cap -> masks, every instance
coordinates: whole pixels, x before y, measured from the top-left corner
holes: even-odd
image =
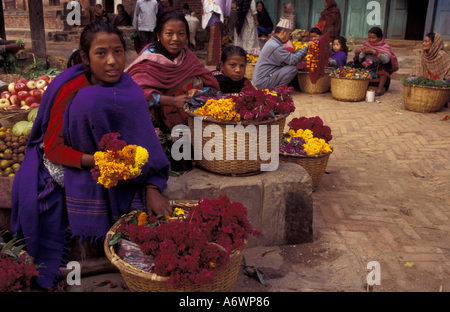
[[[280,18],[280,20],[278,24],[277,23],[277,27],[279,27],[287,29],[293,30],[292,24],[289,20],[284,18]]]

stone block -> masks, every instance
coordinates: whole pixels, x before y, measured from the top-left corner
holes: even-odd
[[[256,175],[241,177],[234,177],[219,175],[196,168],[179,177],[170,177],[167,188],[162,194],[168,199],[184,199],[217,198],[221,195],[227,195],[231,201],[239,201],[247,207],[249,219],[253,227],[263,234],[259,237],[250,237],[248,247],[309,243],[313,241],[313,231],[312,227],[313,215],[312,184],[311,178],[301,166],[291,163],[280,163],[279,168],[272,172],[263,172]]]

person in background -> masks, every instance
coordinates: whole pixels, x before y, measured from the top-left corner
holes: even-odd
[[[169,11],[174,10],[173,4],[173,0],[161,0],[161,3],[163,7],[163,12],[165,12]]]
[[[270,16],[267,11],[262,1],[258,1],[256,4],[257,12],[257,17],[258,23],[257,27],[258,33],[258,37],[264,36],[266,37],[270,35],[273,30],[273,23]]]
[[[259,47],[257,27],[258,23],[256,5],[254,0],[236,0],[237,10],[237,14],[236,25],[234,35],[234,45],[240,46],[248,53],[253,54],[259,51]]]
[[[329,34],[331,42],[339,36],[341,23],[341,16],[340,11],[337,7],[335,0],[326,0],[324,4],[325,9],[321,12],[320,16],[319,21],[316,25],[316,27],[320,28],[323,35]]]
[[[97,21],[102,20],[108,22],[110,22],[109,16],[103,8],[101,4],[96,4],[95,9],[94,16],[94,20]]]
[[[450,58],[447,53],[444,49],[444,43],[442,38],[440,34],[435,32],[431,32],[426,35],[423,41],[422,49],[421,53],[412,70],[412,76],[424,76],[429,74],[436,75],[441,79],[446,79],[450,78]]]
[[[123,71],[126,63],[125,41],[121,32],[113,25],[104,21],[98,21],[87,25],[81,34],[80,47],[75,53],[80,54],[82,62],[71,67],[59,74],[48,86],[42,99],[26,149],[26,156],[14,178],[12,192],[11,233],[16,233],[17,237],[25,239],[28,252],[36,265],[46,264],[38,269],[40,274],[36,281],[39,286],[45,289],[55,289],[61,278],[58,273],[68,252],[72,237],[93,241],[102,240],[113,224],[132,209],[142,209],[153,215],[171,215],[172,208],[160,193],[166,188],[169,174],[169,162],[162,149],[148,113],[148,108],[142,89]],[[141,146],[149,152],[148,162],[142,167],[141,175],[107,189],[95,180],[91,171],[95,166],[94,154],[101,149],[99,145],[103,136],[110,133],[118,133],[127,144]]]
[[[368,32],[368,39],[364,42],[362,47],[355,50],[355,55],[354,59],[356,68],[357,67],[363,68],[369,71],[373,78],[380,78],[379,83],[375,92],[376,96],[381,96],[386,92],[385,85],[392,73],[393,73],[399,69],[398,61],[396,55],[391,50],[391,46],[384,41],[382,30],[378,27],[373,27]]]
[[[149,44],[131,64],[125,69],[143,90],[148,103],[155,127],[160,128],[163,133],[170,134],[173,126],[187,124],[187,116],[183,108],[184,104],[199,90],[209,87],[219,91],[219,85],[213,75],[187,46],[189,39],[189,27],[183,13],[173,10],[164,13],[158,21],[155,31],[156,39],[155,43]]]
[[[345,66],[347,62],[348,48],[346,45],[346,39],[341,36],[333,40],[332,52],[330,53],[329,66],[332,67],[336,68],[340,68]]]
[[[224,30],[228,28],[228,20],[230,16],[232,0],[202,0],[202,28],[207,29],[208,39],[208,47],[207,52],[206,65],[211,66],[211,65],[215,66],[219,63],[222,52],[222,42]]]
[[[184,3],[182,10],[182,12],[186,15],[191,15],[192,11],[191,11],[189,6],[188,3]]]
[[[221,92],[225,94],[234,93],[239,93],[244,86],[244,82],[248,80],[245,76],[246,64],[247,57],[246,52],[242,47],[231,45],[224,49],[221,57],[221,61],[218,65],[216,70],[212,72],[214,76],[217,80],[219,84]]]
[[[314,27],[309,30],[309,40],[311,41],[315,41],[313,40],[319,39],[322,34],[322,33],[319,27]]]
[[[267,41],[258,57],[252,79],[255,86],[259,89],[272,89],[273,87],[277,88],[282,85],[289,85],[293,79],[297,76],[298,72],[297,63],[298,63],[305,59],[308,52],[308,46],[312,43],[310,42],[304,48],[296,50],[293,54],[286,50],[283,44],[287,42],[293,30],[293,24],[288,20],[281,18],[275,29],[275,34]]]
[[[15,43],[15,41],[7,40],[1,40],[0,38],[0,67],[2,67],[7,53],[10,52],[15,54],[16,53],[23,48]]]
[[[133,28],[138,31],[138,33],[140,44],[140,50],[141,50],[155,39],[153,34],[157,19],[158,9],[158,5],[156,0],[138,0],[136,3],[133,20]]]
[[[118,13],[114,15],[114,17],[112,21],[112,24],[116,26],[131,26],[132,24],[132,20],[131,16],[127,13],[123,5],[122,4],[118,4],[117,7],[117,11]]]

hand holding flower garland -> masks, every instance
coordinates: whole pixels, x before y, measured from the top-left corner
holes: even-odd
[[[105,151],[99,151],[94,154],[94,156],[96,167],[91,170],[94,180],[98,181],[98,183],[104,185],[105,188],[109,188],[117,185],[120,180],[128,180],[136,177],[141,174],[141,168],[148,162],[148,153],[146,149],[135,145],[127,145],[125,141],[118,139],[120,135],[119,133],[111,133],[103,136],[98,146]]]

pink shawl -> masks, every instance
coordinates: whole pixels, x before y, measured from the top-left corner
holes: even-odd
[[[184,47],[179,56],[173,61],[160,54],[154,53],[145,53],[138,56],[124,71],[129,73],[135,82],[143,89],[146,99],[149,100],[152,93],[158,93],[164,95],[171,95],[170,91],[176,89],[185,81],[191,78],[198,77],[203,81],[204,86],[209,86],[216,90],[221,90],[217,81],[210,71],[200,62],[195,54],[186,47]]]
[[[374,44],[373,44],[368,40],[366,40],[363,44],[363,46],[368,47],[374,49],[379,53],[386,53],[390,55],[392,67],[391,68],[391,73],[395,72],[399,69],[399,65],[398,60],[396,56],[391,50],[391,49],[390,45],[385,42],[383,38],[382,40]]]

